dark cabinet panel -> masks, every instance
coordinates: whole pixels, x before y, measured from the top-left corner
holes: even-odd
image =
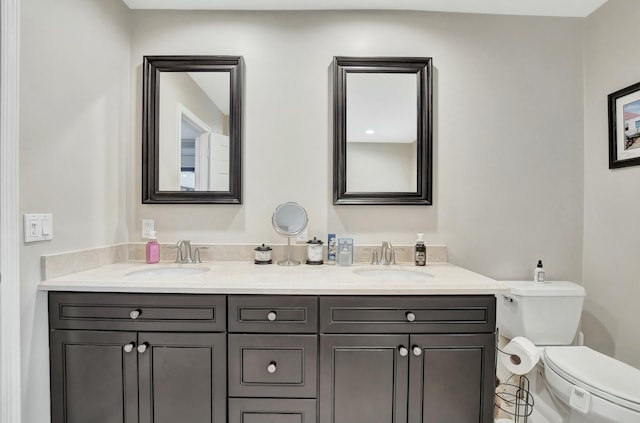
[[[470,333],[491,332],[495,331],[495,296],[472,296],[384,297],[330,296],[320,298],[320,332],[325,333]]]
[[[409,364],[408,349],[409,336],[404,335],[321,335],[320,340],[320,423],[407,423],[407,408],[408,368]]]
[[[220,423],[226,420],[226,334],[179,333],[139,333],[139,349],[145,347],[139,354],[140,394],[140,423],[173,423],[178,422],[201,423]]]
[[[51,383],[51,401],[52,423],[85,423],[89,422],[110,423],[136,423],[138,419],[138,380],[136,351],[134,347],[136,342],[136,333],[124,332],[52,331],[50,337]]]
[[[318,301],[317,297],[311,296],[259,296],[248,295],[244,296],[228,296],[228,320],[229,332],[250,333],[254,332],[285,333],[316,333],[317,329],[318,309],[317,305]]]
[[[229,395],[236,397],[273,397],[312,398],[316,397],[317,379],[317,335],[249,335],[229,334]]]
[[[49,296],[49,324],[52,329],[124,330],[135,331],[177,331],[222,332],[226,330],[226,300],[224,295],[155,294],[51,292]]]
[[[431,422],[446,423],[493,423],[493,410],[495,374],[495,334],[471,334],[469,335],[411,335],[412,355],[410,365],[410,393],[409,422],[414,423],[427,423]]]
[[[312,399],[247,399],[231,398],[229,401],[229,423],[316,423],[316,401]]]

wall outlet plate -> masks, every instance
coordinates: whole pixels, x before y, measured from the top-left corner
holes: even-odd
[[[142,225],[141,236],[144,240],[150,238],[151,232],[155,231],[154,226],[154,220],[152,219],[142,219]]]

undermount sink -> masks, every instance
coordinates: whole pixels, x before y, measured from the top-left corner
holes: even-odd
[[[131,277],[154,277],[152,278],[163,277],[188,276],[200,274],[211,270],[207,267],[160,267],[158,268],[147,268],[140,270],[129,272],[124,276]]]
[[[354,272],[359,275],[372,278],[389,279],[414,280],[422,280],[433,277],[431,274],[421,271],[400,268],[388,267],[378,268],[355,269]]]

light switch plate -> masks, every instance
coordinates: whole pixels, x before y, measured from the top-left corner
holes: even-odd
[[[26,243],[51,240],[53,239],[53,221],[52,214],[35,214],[24,214],[24,242]]]

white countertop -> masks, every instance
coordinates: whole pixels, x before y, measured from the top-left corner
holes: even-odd
[[[505,285],[492,279],[448,263],[429,263],[424,268],[411,265],[375,266],[362,264],[351,266],[322,265],[316,266],[302,264],[298,266],[258,265],[248,262],[218,261],[183,265],[166,262],[151,265],[143,262],[130,261],[108,265],[43,281],[37,286],[40,291],[130,292],[169,293],[323,295],[490,295],[508,291]],[[148,269],[175,267],[198,267],[209,268],[205,272],[193,275],[127,275],[128,273]],[[357,272],[370,269],[375,270],[378,276],[363,276]],[[392,274],[394,269],[410,271],[400,275],[386,276]],[[421,273],[432,275],[422,277]]]

